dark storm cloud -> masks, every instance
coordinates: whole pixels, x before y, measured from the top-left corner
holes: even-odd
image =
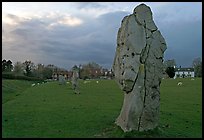
[[[174,59],[176,60],[177,66],[187,67],[191,67],[192,61],[197,57],[202,57],[202,17],[199,8],[200,10],[200,5],[198,4],[193,4],[198,8],[192,7],[191,3],[179,3],[176,5],[172,4],[164,6],[160,10],[164,11],[159,13],[155,11],[155,17],[154,17],[156,24],[164,37],[166,41],[167,45],[167,49],[165,52],[165,60]],[[195,14],[192,14],[192,10],[193,12]]]
[[[13,26],[2,23],[2,37],[7,39],[2,39],[3,49],[8,51],[17,52],[16,54],[20,56],[27,53],[34,53],[36,56],[30,59],[38,63],[51,64],[70,69],[74,65],[84,64],[93,61],[107,68],[111,68],[115,54],[117,33],[122,21],[123,17],[131,13],[118,11],[119,12],[111,12],[92,18],[83,17],[83,23],[76,26],[72,26],[56,23],[65,15],[58,15],[57,17],[51,18],[46,17],[40,18],[36,17],[28,20],[23,20],[14,15],[9,15],[9,19],[16,19],[18,26],[13,27]],[[190,8],[188,5],[183,12],[181,5],[174,7],[173,4],[169,6],[163,7],[162,12],[157,11],[157,9],[153,9],[153,17],[157,26],[167,42],[167,49],[165,53],[165,60],[170,59],[175,59],[178,66],[190,66],[194,58],[201,56],[202,46],[202,32],[201,18],[197,18],[195,15],[193,19],[189,18],[191,14],[185,14]],[[99,3],[77,3],[79,9],[100,8],[104,6]]]
[[[16,39],[20,41],[22,47],[18,48],[23,53],[24,49],[26,45],[26,50],[30,50],[30,52],[36,53],[40,53],[47,58],[44,63],[52,63],[53,55],[57,59],[62,62],[67,60],[72,61],[78,64],[89,63],[87,62],[94,61],[108,68],[111,67],[114,56],[116,45],[116,41],[117,31],[121,21],[121,19],[128,13],[124,12],[115,12],[111,13],[105,14],[97,18],[90,21],[79,26],[74,27],[58,25],[50,29],[44,28],[49,25],[48,22],[42,22],[41,20],[35,19],[29,20],[21,23],[18,27],[14,29],[11,33],[16,35]],[[66,67],[72,67],[67,64]]]
[[[191,66],[193,59],[197,57],[201,57],[202,55],[202,22],[200,21],[194,21],[190,22],[186,23],[188,24],[183,23],[179,23],[174,25],[175,26],[170,26],[173,28],[166,28],[168,26],[168,24],[165,26],[166,29],[163,31],[163,35],[164,35],[168,45],[168,48],[165,53],[166,53],[166,59],[175,59],[177,63],[178,66],[182,66],[187,67]],[[164,27],[160,26],[163,28],[164,28]]]
[[[58,59],[59,58],[69,60],[78,61],[78,64],[83,63],[87,63],[91,61],[93,61],[109,68],[111,67],[114,56],[116,45],[116,39],[118,28],[120,24],[121,20],[127,13],[125,12],[115,12],[113,13],[105,14],[90,22],[90,24],[85,24],[81,26],[77,27],[76,26],[74,30],[72,29],[66,28],[60,31],[59,30],[55,30],[54,32],[58,32],[53,36],[49,36],[52,37],[57,38],[62,41],[67,43],[60,46],[60,42],[56,43],[50,43],[50,46],[58,46],[58,47],[52,49],[54,49],[58,48],[60,50]],[[61,38],[65,38],[63,40],[59,39]]]

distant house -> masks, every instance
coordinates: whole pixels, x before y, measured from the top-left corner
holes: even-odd
[[[112,74],[112,71],[111,71],[107,69],[97,68],[93,68],[89,70],[90,79],[91,78],[111,78]]]
[[[113,74],[112,70],[105,69],[101,70],[103,71],[103,78],[106,79],[112,79],[114,75]]]
[[[177,78],[193,77],[195,77],[194,68],[175,68],[175,74],[174,79]]]
[[[103,74],[101,68],[93,68],[89,69],[89,72],[90,78],[96,78],[102,75]]]
[[[52,76],[53,79],[58,80],[59,79],[59,75],[60,75],[64,76],[66,80],[71,79],[72,73],[71,71],[57,71],[59,72],[54,72]]]

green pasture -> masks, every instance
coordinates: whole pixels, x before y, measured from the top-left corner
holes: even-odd
[[[56,81],[42,84],[32,87],[32,81],[10,80],[2,80],[2,137],[5,138],[81,138],[104,138],[108,137],[113,138],[136,137],[189,137],[202,137],[202,79],[198,78],[194,80],[188,79],[166,79],[162,80],[161,87],[160,123],[155,130],[144,132],[136,132],[136,131],[124,133],[119,127],[113,123],[119,114],[123,101],[123,93],[114,80],[99,80],[99,84],[94,80],[90,80],[90,82],[85,84],[83,80],[80,80],[80,90],[81,94],[74,94],[70,83],[65,85],[61,85]],[[181,86],[176,85],[180,80],[184,84]]]

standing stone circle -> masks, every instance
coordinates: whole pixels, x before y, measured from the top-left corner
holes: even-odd
[[[160,93],[160,85],[162,77],[163,69],[163,57],[164,52],[167,48],[165,40],[158,29],[153,20],[152,13],[150,7],[144,4],[141,4],[135,8],[133,14],[127,16],[123,18],[121,25],[118,31],[117,40],[117,46],[113,66],[113,70],[116,80],[120,87],[124,92],[124,99],[122,108],[120,114],[116,120],[116,124],[120,126],[123,131],[132,131],[130,130],[144,131],[153,129],[157,127],[159,122]]]

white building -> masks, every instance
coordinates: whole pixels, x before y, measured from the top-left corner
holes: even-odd
[[[195,76],[194,68],[175,68],[175,74],[174,79],[177,78],[193,77]]]

